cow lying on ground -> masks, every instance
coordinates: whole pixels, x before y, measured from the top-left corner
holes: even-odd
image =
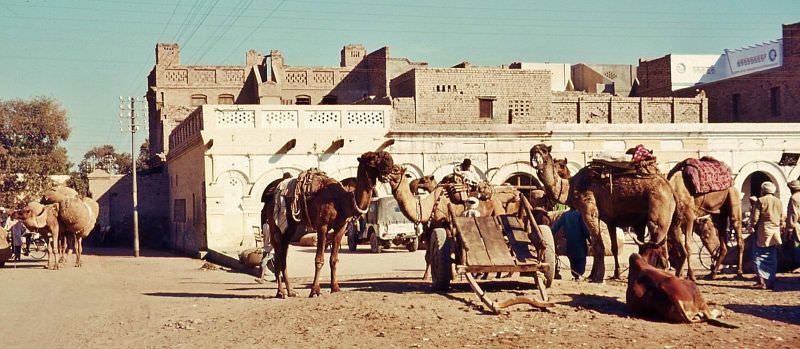
[[[712,309],[706,304],[695,283],[689,280],[679,278],[672,274],[649,265],[643,257],[635,253],[630,256],[629,265],[628,285],[626,295],[627,307],[631,312],[650,317],[658,317],[674,323],[690,323],[706,321],[714,325],[731,328],[738,327],[724,323],[716,319],[721,314],[720,310]]]

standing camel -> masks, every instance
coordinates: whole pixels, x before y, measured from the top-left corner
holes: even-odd
[[[321,173],[310,174],[307,185],[298,192],[300,196],[297,200],[299,212],[292,212],[292,205],[275,205],[285,199],[279,191],[292,181],[301,185],[297,179],[286,179],[265,196],[265,203],[262,213],[270,232],[270,241],[275,251],[275,265],[278,288],[276,297],[297,296],[292,288],[287,275],[286,261],[289,243],[298,225],[303,225],[313,228],[317,235],[314,278],[309,297],[320,296],[319,276],[324,263],[324,250],[327,244],[331,245],[330,263],[331,277],[331,293],[340,291],[336,274],[336,269],[341,241],[350,220],[363,214],[368,208],[377,179],[384,180],[393,167],[393,161],[389,153],[381,152],[365,152],[358,158],[359,164],[357,171],[355,190],[349,192],[337,181]],[[279,219],[285,219],[286,225],[285,229],[280,229]],[[293,220],[296,215],[299,221]]]
[[[438,229],[448,229],[450,225],[450,216],[447,209],[451,209],[454,216],[462,216],[466,209],[466,205],[453,203],[445,185],[437,185],[432,192],[424,197],[416,196],[411,192],[408,179],[405,175],[405,168],[397,167],[388,178],[388,182],[401,211],[408,219],[415,223],[427,224],[431,231]],[[487,200],[479,200],[478,210],[481,217],[507,214],[506,207],[510,210],[516,210],[519,193],[513,186],[493,186],[494,191],[491,198]],[[546,263],[555,266],[555,252],[548,250],[544,257]],[[550,268],[545,277],[545,285],[549,287],[554,276],[555,268]],[[427,277],[430,266],[430,256],[426,255],[426,270],[423,279]],[[434,287],[438,288],[436,279],[434,277]],[[552,235],[541,239],[552,239]],[[429,243],[429,253],[433,244]]]
[[[621,275],[618,258],[619,248],[616,235],[616,226],[635,226],[642,233],[645,225],[651,234],[651,241],[639,246],[642,252],[646,251],[651,264],[664,268],[667,266],[665,247],[667,237],[676,207],[676,202],[668,181],[660,174],[645,177],[629,176],[616,176],[606,179],[594,180],[589,168],[585,167],[568,180],[558,177],[557,167],[551,153],[551,147],[544,144],[537,144],[530,149],[530,160],[548,195],[560,203],[566,204],[579,210],[589,230],[593,243],[598,244],[593,253],[593,264],[589,279],[593,282],[603,282],[605,272],[604,261],[605,248],[602,241],[600,220],[607,224],[611,239],[611,247],[615,263],[614,278],[619,279]]]
[[[680,277],[684,261],[687,268],[687,277],[691,280],[696,280],[690,263],[691,249],[691,243],[695,223],[697,218],[711,214],[713,221],[719,232],[725,232],[729,221],[736,234],[738,245],[743,246],[741,219],[741,206],[739,194],[734,187],[702,194],[695,194],[688,188],[693,188],[687,175],[683,173],[684,162],[681,162],[670,171],[669,178],[670,185],[679,203],[678,221],[675,227],[679,232],[671,233],[676,239],[679,254],[675,266],[676,275]],[[714,280],[727,253],[726,239],[722,238],[710,275],[706,277]],[[737,276],[742,277],[743,248],[739,248],[738,259]],[[709,252],[714,254],[714,250]]]

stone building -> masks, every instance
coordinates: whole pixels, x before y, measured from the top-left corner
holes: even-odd
[[[782,25],[782,38],[772,41],[734,50],[727,50],[721,55],[680,55],[670,54],[659,58],[639,61],[638,77],[640,85],[636,93],[641,96],[679,97],[694,96],[701,93],[708,98],[709,107],[709,122],[800,122],[800,56],[800,23]]]
[[[273,51],[266,55],[250,50],[242,66],[200,66],[180,64],[180,48],[174,44],[157,44],[156,64],[149,76],[151,159],[161,165],[167,206],[157,208],[169,213],[163,238],[172,248],[190,253],[206,250],[231,253],[253,245],[264,188],[287,172],[294,174],[315,166],[339,180],[355,176],[357,157],[365,151],[386,150],[414,176],[433,175],[438,179],[452,171],[453,165],[468,156],[479,175],[495,184],[510,183],[527,190],[539,183],[527,160],[530,147],[539,142],[551,143],[557,156],[569,158],[569,168],[575,172],[594,157],[610,153],[618,155],[641,142],[656,150],[664,169],[687,156],[714,155],[728,162],[736,175],[737,187],[746,194],[767,178],[784,187],[789,178],[799,176],[797,169],[775,165],[783,150],[800,148],[798,136],[776,125],[709,127],[708,99],[701,97],[630,97],[636,89],[636,68],[623,65],[571,65],[562,90],[553,83],[553,69],[541,69],[537,66],[483,67],[464,63],[448,68],[429,67],[426,63],[391,57],[387,47],[369,53],[360,45],[347,45],[341,51],[339,67],[298,67],[286,65],[281,52]],[[378,188],[378,195],[389,195],[387,188]]]

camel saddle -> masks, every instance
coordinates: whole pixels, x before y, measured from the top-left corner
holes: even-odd
[[[311,168],[311,169],[301,172],[298,176],[292,192],[291,200],[287,200],[290,204],[292,215],[295,221],[299,222],[301,217],[301,212],[305,211],[305,203],[309,200],[324,186],[325,182],[329,177],[322,171],[317,168]]]
[[[593,159],[587,166],[591,179],[596,180],[608,181],[616,177],[625,177],[648,178],[654,177],[660,173],[655,160],[643,160],[634,162],[628,161],[613,161],[598,159]]]
[[[726,190],[733,185],[733,179],[731,169],[724,163],[710,156],[706,156],[699,159],[689,158],[677,164],[668,174],[668,178],[678,171],[682,171],[684,176],[688,178],[691,185],[688,186],[694,195],[702,195],[710,192]]]
[[[445,188],[452,202],[458,204],[462,204],[470,197],[475,197],[481,200],[489,200],[494,192],[493,186],[487,181],[483,181],[474,185],[467,183],[461,175],[455,173],[444,177],[439,185]]]

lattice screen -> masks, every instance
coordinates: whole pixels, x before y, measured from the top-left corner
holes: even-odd
[[[338,127],[340,124],[341,115],[340,111],[311,111],[307,113],[306,122],[306,126],[313,128],[334,127]]]
[[[218,125],[222,127],[235,128],[255,128],[255,111],[251,110],[232,110],[230,111],[221,111],[218,120]]]
[[[384,123],[384,115],[383,111],[346,111],[345,127],[363,127],[368,128],[379,127],[377,128],[383,127]]]
[[[262,111],[261,117],[263,121],[263,127],[268,128],[294,128],[298,127],[298,112],[295,110],[269,110],[265,111]]]

